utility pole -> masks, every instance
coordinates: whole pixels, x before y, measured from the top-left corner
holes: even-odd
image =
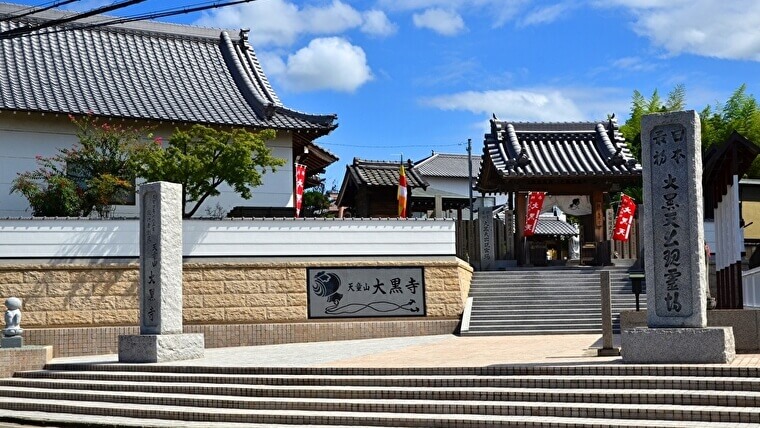
[[[471,139],[468,138],[467,146],[468,160],[468,176],[469,198],[469,221],[466,233],[467,257],[468,264],[470,260],[470,247],[471,241],[470,236],[472,235],[474,227],[473,206],[473,187],[472,164],[472,152]]]

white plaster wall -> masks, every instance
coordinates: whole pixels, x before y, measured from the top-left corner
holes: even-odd
[[[374,256],[383,255],[394,256],[455,255],[455,225],[453,220],[377,219],[295,219],[197,220],[183,221],[183,255],[189,257]],[[135,219],[112,220],[78,219],[4,219],[0,221],[0,259],[27,258],[68,258],[137,257],[139,253],[139,221]]]
[[[27,200],[18,193],[9,194],[12,180],[16,177],[18,172],[29,171],[37,168],[35,156],[49,157],[56,154],[58,148],[69,148],[78,141],[75,132],[75,128],[66,116],[0,112],[0,217],[28,217],[32,214]],[[206,216],[206,207],[213,209],[219,204],[225,214],[235,206],[262,206],[289,207],[293,206],[293,175],[292,138],[289,132],[278,132],[276,139],[269,144],[274,156],[286,159],[286,164],[274,173],[268,172],[263,177],[264,184],[253,189],[253,198],[249,200],[243,199],[228,186],[222,184],[219,196],[207,199],[198,211],[195,216]],[[115,216],[135,217],[139,211],[137,206],[117,206]],[[168,139],[176,126],[169,124],[164,124],[153,130],[153,134]]]
[[[426,177],[425,178],[430,185],[430,187],[441,190],[465,196],[469,196],[469,183],[467,178]],[[506,203],[507,199],[506,195],[500,194],[495,195],[485,195],[491,197],[495,197],[496,201],[496,205],[500,205]],[[473,189],[473,196],[476,197],[483,196],[479,191]],[[477,181],[475,176],[473,179],[473,184]],[[477,174],[477,171],[473,171],[473,174]]]

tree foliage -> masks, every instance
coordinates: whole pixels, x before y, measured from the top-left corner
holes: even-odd
[[[125,127],[102,121],[92,116],[86,116],[79,119],[69,116],[76,129],[79,143],[70,148],[58,149],[58,153],[52,157],[37,156],[38,169],[31,171],[19,173],[11,186],[11,193],[18,192],[28,199],[34,216],[87,216],[94,211],[102,217],[107,217],[110,213],[112,205],[125,203],[132,195],[134,189],[135,169],[130,161],[133,155],[140,148],[140,136],[145,130]]]
[[[727,140],[731,133],[735,130],[755,144],[760,145],[760,109],[754,96],[746,93],[746,85],[743,84],[735,90],[725,104],[717,103],[713,106],[708,105],[700,112],[702,132],[702,148],[704,154],[714,145],[721,144]],[[756,158],[747,173],[749,178],[760,178],[760,158]]]
[[[336,190],[334,189],[327,191],[325,189],[324,183],[320,183],[319,185],[304,192],[302,206],[302,217],[326,217],[331,203],[329,193]]]
[[[220,195],[219,186],[225,183],[245,199],[250,199],[252,195],[251,188],[262,184],[262,175],[269,170],[274,171],[286,162],[282,159],[274,157],[265,142],[275,138],[275,131],[267,130],[254,133],[241,129],[229,131],[218,130],[201,125],[196,125],[186,131],[177,129],[169,139],[167,147],[163,149],[159,143],[139,153],[133,160],[139,176],[149,181],[168,181],[182,184],[183,194],[183,214],[185,218],[192,217],[208,197]]]
[[[686,94],[684,84],[679,84],[668,93],[667,99],[664,104],[656,88],[649,99],[643,96],[638,90],[634,90],[632,98],[631,113],[631,117],[619,128],[633,154],[637,159],[641,159],[641,118],[646,114],[662,112],[669,112],[682,110],[685,106]]]
[[[724,143],[731,133],[735,130],[756,144],[760,145],[760,107],[753,95],[747,94],[746,85],[742,83],[724,104],[718,102],[714,105],[708,105],[700,112],[702,145],[703,155],[714,145]],[[656,89],[648,100],[639,91],[635,90],[632,97],[631,110],[631,116],[621,128],[622,133],[634,156],[639,160],[641,155],[641,133],[640,123],[643,115],[651,113],[683,110],[685,106],[685,89],[684,85],[677,85],[668,95],[667,100],[663,103]],[[746,176],[752,178],[760,178],[760,160],[756,158]]]

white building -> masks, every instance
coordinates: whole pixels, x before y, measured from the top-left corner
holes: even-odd
[[[286,164],[274,173],[265,173],[263,185],[253,189],[253,199],[244,200],[228,188],[221,188],[221,196],[207,200],[196,215],[204,215],[206,207],[228,211],[237,206],[254,207],[248,214],[294,207],[294,181],[293,164],[297,157],[307,166],[307,186],[337,158],[315,144],[314,140],[331,132],[337,125],[335,115],[315,115],[298,112],[283,105],[268,82],[244,30],[232,35],[220,30],[154,22],[118,24],[92,27],[108,17],[98,16],[39,30],[32,36],[22,36],[0,40],[0,194],[0,217],[29,217],[31,213],[27,200],[18,193],[9,194],[11,183],[19,172],[37,169],[36,156],[49,157],[77,142],[76,130],[67,115],[81,116],[88,114],[128,126],[152,126],[154,135],[166,138],[178,127],[185,128],[197,123],[220,128],[241,127],[251,130],[275,129],[278,137],[268,143],[274,155],[285,160]],[[0,31],[51,23],[69,13],[51,10],[22,18],[10,18],[0,21]],[[27,6],[0,4],[0,16],[18,15]],[[135,215],[136,206],[119,206],[116,215]]]

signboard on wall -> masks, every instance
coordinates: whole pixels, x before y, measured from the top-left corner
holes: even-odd
[[[495,240],[493,224],[493,207],[481,207],[478,211],[478,219],[480,238],[480,269],[487,270],[493,265],[496,257],[495,256],[494,240]]]
[[[377,267],[373,268],[308,268],[307,274],[308,318],[349,318],[372,317],[422,317],[426,316],[425,299],[424,267]]]

